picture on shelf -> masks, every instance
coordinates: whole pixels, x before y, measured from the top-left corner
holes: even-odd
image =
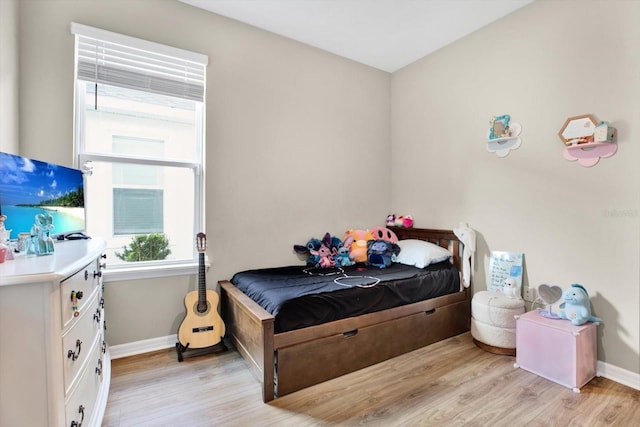
[[[491,125],[489,131],[489,139],[495,139],[500,138],[507,137],[511,136],[510,127],[510,115],[507,114],[495,117],[492,117],[490,123]]]

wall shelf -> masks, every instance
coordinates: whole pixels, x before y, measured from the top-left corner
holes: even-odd
[[[598,163],[600,158],[606,158],[611,156],[617,152],[617,144],[614,142],[590,142],[592,143],[578,144],[566,147],[564,151],[564,158],[570,161],[578,161],[582,166],[589,167],[593,166]]]
[[[597,122],[594,116],[590,114],[585,114],[577,116],[569,117],[557,134],[565,145],[565,149],[563,153],[564,158],[570,161],[577,161],[581,166],[590,167],[596,165],[600,159],[609,157],[616,153],[617,149],[616,138],[616,130],[607,122]]]
[[[508,155],[510,151],[519,148],[522,142],[519,136],[522,130],[521,124],[515,123],[511,123],[510,127],[511,131],[511,136],[507,136],[494,138],[489,138],[490,134],[489,131],[487,142],[487,151],[494,153],[499,157],[504,157]]]

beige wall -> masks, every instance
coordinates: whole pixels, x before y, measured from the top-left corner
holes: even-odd
[[[17,0],[0,0],[0,151],[18,154],[19,150],[18,127],[18,52],[17,48],[18,26],[18,13]]]
[[[637,95],[640,91],[640,1],[598,2],[559,2],[539,1],[399,71],[392,75],[393,211],[413,214],[418,226],[450,227],[464,220],[479,232],[474,290],[486,289],[486,273],[490,251],[501,250],[524,252],[526,284],[535,287],[545,282],[566,288],[573,283],[582,283],[590,292],[594,313],[605,321],[599,328],[598,359],[639,374],[640,234],[640,106]],[[568,116],[593,113],[597,119],[610,121],[619,130],[618,153],[589,169],[563,159],[563,144],[556,134]],[[507,113],[522,126],[522,146],[503,159],[486,151],[485,139],[491,116]]]
[[[236,271],[253,267],[300,263],[291,246],[328,231],[339,235],[350,227],[369,227],[383,222],[390,204],[390,78],[389,74],[172,0],[136,0],[48,1],[24,0],[20,2],[20,107],[21,154],[72,166],[73,146],[73,39],[68,25],[73,21],[193,51],[208,55],[206,137],[206,230],[212,267],[207,276],[208,286],[214,287],[218,279],[228,278]],[[108,340],[113,345],[174,334],[184,314],[183,298],[187,291],[197,289],[195,277],[178,277],[107,284]]]

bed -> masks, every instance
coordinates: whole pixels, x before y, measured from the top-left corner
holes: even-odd
[[[372,312],[361,314],[357,311],[342,318],[329,317],[322,323],[313,320],[309,323],[289,324],[280,320],[281,310],[276,317],[234,285],[231,280],[219,281],[221,289],[221,313],[226,325],[226,337],[238,351],[261,383],[264,402],[363,368],[430,344],[469,331],[471,321],[471,288],[458,286],[455,290],[444,291],[444,295],[414,302],[405,300],[402,304],[388,308],[378,307]],[[453,255],[445,264],[449,263],[461,271],[462,245],[452,231],[414,228],[391,228],[400,239],[417,239],[431,242],[450,250]],[[396,274],[393,269],[389,274]]]

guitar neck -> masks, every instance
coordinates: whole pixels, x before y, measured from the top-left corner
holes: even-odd
[[[199,303],[206,303],[206,290],[205,267],[205,255],[202,251],[199,255],[199,267],[198,300]]]

